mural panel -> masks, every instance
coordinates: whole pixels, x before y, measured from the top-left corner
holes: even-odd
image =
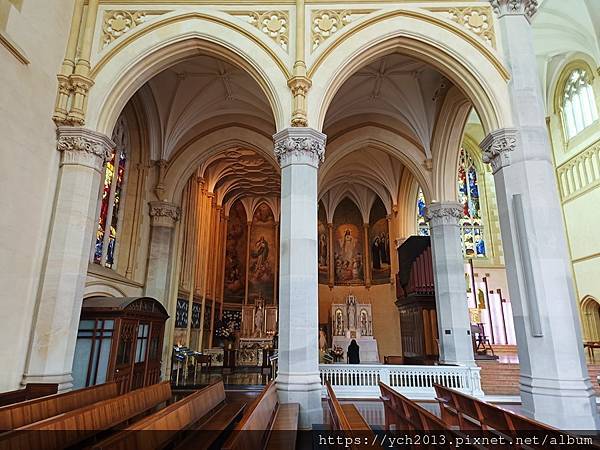
[[[265,305],[274,304],[274,287],[276,268],[276,253],[277,249],[276,245],[275,220],[272,212],[269,206],[263,203],[256,209],[252,223],[250,235],[249,283],[249,294],[248,303],[253,304],[258,297],[262,297]]]
[[[370,216],[369,235],[369,248],[371,260],[371,279],[373,284],[384,284],[390,282],[391,270],[391,255],[389,233],[389,228],[386,211],[382,202],[378,197],[372,208]]]
[[[246,214],[243,206],[240,202],[236,202],[230,209],[227,233],[226,254],[224,290],[224,301],[228,303],[243,303],[245,295],[245,289],[247,238],[247,223]]]
[[[334,256],[334,276],[335,284],[343,285],[364,283],[363,250],[363,230],[361,214],[355,204],[350,199],[344,199],[337,207],[334,216],[334,234],[333,238]]]
[[[320,202],[318,213],[318,279],[320,284],[328,284],[329,280],[329,254],[330,250],[329,235],[325,211],[323,206]]]

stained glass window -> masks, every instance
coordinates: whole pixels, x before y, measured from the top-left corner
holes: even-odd
[[[110,269],[115,265],[115,252],[117,241],[121,207],[123,195],[127,164],[127,153],[129,142],[126,123],[122,116],[115,127],[112,138],[116,145],[113,153],[105,168],[104,177],[100,195],[100,203],[93,258],[95,263],[104,265]]]
[[[417,232],[419,236],[430,236],[430,230],[429,225],[425,217],[426,209],[426,205],[425,198],[423,192],[420,187],[418,191],[417,202]]]
[[[460,222],[461,226],[461,235],[464,255],[468,258],[486,257],[486,247],[484,237],[483,223],[481,211],[480,192],[478,181],[478,176],[475,164],[469,154],[463,149],[461,149],[458,176],[458,201],[462,204],[463,212],[463,217]]]
[[[574,137],[598,119],[598,112],[592,87],[587,72],[582,69],[577,69],[570,74],[565,85],[562,102],[562,111],[564,124],[568,139]]]

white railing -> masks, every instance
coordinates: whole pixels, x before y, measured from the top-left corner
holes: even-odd
[[[481,388],[480,367],[450,366],[418,366],[396,365],[370,365],[320,364],[320,370],[321,384],[328,380],[339,398],[378,398],[380,394],[378,383],[381,381],[406,396],[413,399],[435,399],[434,383],[459,390],[467,394],[482,398],[484,394]],[[325,390],[323,386],[323,394],[325,397]]]

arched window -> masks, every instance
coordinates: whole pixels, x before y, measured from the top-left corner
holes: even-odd
[[[129,140],[125,118],[121,116],[115,127],[112,138],[116,145],[113,153],[105,168],[103,183],[100,195],[99,215],[93,259],[95,263],[111,268],[115,266],[115,252],[117,241],[117,236],[120,223],[120,214],[124,192],[124,186],[127,164],[127,152],[129,145]]]
[[[417,234],[420,236],[430,236],[430,230],[429,225],[425,218],[426,208],[426,204],[424,195],[422,189],[419,187],[417,198]]]
[[[480,198],[480,191],[478,181],[478,176],[475,164],[469,154],[463,149],[461,149],[458,173],[458,199],[463,208],[463,217],[460,222],[461,228],[461,235],[464,254],[466,258],[482,257],[486,257],[486,249],[484,237]]]
[[[562,112],[564,125],[567,137],[570,139],[578,134],[598,119],[598,114],[594,94],[589,75],[586,70],[580,68],[571,72],[567,79],[563,90],[562,107]]]

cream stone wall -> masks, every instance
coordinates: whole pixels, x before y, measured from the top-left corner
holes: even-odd
[[[0,302],[2,306],[0,316],[0,358],[2,365],[0,372],[0,391],[17,388],[23,375],[40,274],[42,267],[58,169],[59,154],[56,150],[55,127],[51,119],[56,95],[56,74],[63,58],[73,7],[73,0],[59,0],[48,2],[26,1],[20,2],[20,9],[10,6],[5,27],[2,31],[20,50],[30,64],[25,64],[0,41],[0,132],[3,141],[0,145],[0,165],[2,172],[0,179],[0,211],[0,229],[3,237],[0,246]]]

